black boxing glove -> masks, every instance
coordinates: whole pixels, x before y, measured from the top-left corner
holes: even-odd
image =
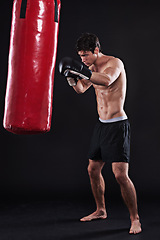
[[[59,72],[67,78],[71,78],[74,79],[76,86],[77,78],[82,79],[84,79],[89,80],[92,74],[91,70],[87,67],[81,62],[79,62],[69,57],[66,57],[62,59],[59,64]]]
[[[66,77],[66,81],[67,80],[69,85],[72,86],[76,86],[77,85],[78,77],[79,76],[74,77],[76,76],[74,75],[67,70],[66,69],[64,76]]]

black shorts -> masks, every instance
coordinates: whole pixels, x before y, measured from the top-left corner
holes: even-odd
[[[102,161],[111,163],[112,162],[128,162],[129,164],[130,158],[130,124],[128,119],[124,120],[118,121],[117,122],[107,123],[103,123],[99,121],[98,122],[95,126],[88,154],[88,158],[92,160],[102,160]]]

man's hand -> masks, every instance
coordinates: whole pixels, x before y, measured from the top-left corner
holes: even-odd
[[[77,76],[76,76],[71,73],[69,73],[71,72],[67,70],[66,69],[65,74],[62,74],[65,76],[67,80],[69,85],[72,86],[76,86],[77,84],[77,80],[78,82]]]
[[[84,65],[84,64],[73,59],[68,57],[66,57],[62,59],[59,64],[59,71],[61,74],[65,76],[70,86],[75,86],[77,83],[78,79],[82,79],[89,80],[92,74],[91,70],[87,69],[89,68]]]

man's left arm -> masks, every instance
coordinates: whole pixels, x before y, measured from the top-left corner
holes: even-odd
[[[95,72],[93,72],[85,66],[86,65],[73,59],[68,57],[62,59],[59,65],[59,69],[60,73],[66,77],[76,78],[78,77],[81,79],[90,80],[91,83],[98,85],[108,86],[112,84],[119,76],[121,73],[123,66],[123,64],[121,60],[117,58],[110,59],[106,64],[106,67],[103,73]]]
[[[93,84],[107,86],[107,87],[113,83],[120,75],[123,67],[124,67],[122,61],[120,59],[116,58],[109,60],[107,64],[106,69],[102,72],[104,73],[92,72],[92,76],[91,76],[90,80]]]

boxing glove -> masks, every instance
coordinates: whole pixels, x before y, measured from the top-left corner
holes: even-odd
[[[70,86],[76,86],[77,85],[78,77],[79,76],[76,76],[73,74],[68,70],[66,70],[64,76],[65,76],[67,81]]]
[[[77,76],[80,79],[84,79],[88,80],[90,79],[92,74],[91,70],[87,67],[81,62],[79,62],[69,57],[66,57],[62,59],[59,64],[59,72],[66,77],[71,77],[77,80]]]

